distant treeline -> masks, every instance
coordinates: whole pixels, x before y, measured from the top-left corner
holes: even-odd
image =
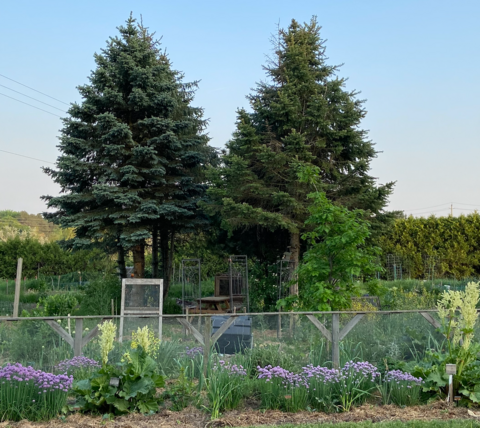
[[[396,220],[393,226],[380,240],[380,245],[383,251],[384,263],[387,268],[387,254],[393,254],[397,255],[401,258],[403,271],[407,271],[412,278],[422,278],[426,276],[429,264],[434,264],[436,276],[463,278],[480,275],[480,216],[477,212],[469,215],[457,217],[440,217],[418,218],[410,217]]]
[[[0,241],[6,241],[18,237],[22,239],[30,238],[34,238],[41,242],[52,242],[72,237],[74,233],[68,229],[62,229],[58,226],[44,219],[41,214],[30,214],[24,211],[19,212],[8,210],[0,211]]]
[[[32,278],[38,275],[61,275],[72,272],[97,272],[104,271],[108,263],[105,254],[99,250],[84,250],[73,252],[64,250],[56,243],[50,242],[46,243],[42,243],[35,239],[31,238],[21,239],[18,237],[5,241],[0,241],[0,278],[9,279],[15,278],[18,258],[23,257],[23,264],[22,277]]]

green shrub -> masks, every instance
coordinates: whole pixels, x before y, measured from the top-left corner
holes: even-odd
[[[78,304],[78,301],[74,295],[70,294],[55,294],[40,300],[40,304],[44,306],[44,310],[43,311],[45,316],[67,316],[73,313]]]
[[[110,315],[112,311],[111,304],[112,298],[114,301],[114,310],[116,314],[119,313],[119,309],[121,300],[121,283],[118,277],[114,275],[107,275],[89,281],[84,288],[84,296],[82,300],[81,313],[87,315]]]

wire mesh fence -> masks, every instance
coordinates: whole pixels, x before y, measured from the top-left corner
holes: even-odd
[[[220,355],[224,358],[247,358],[251,365],[286,364],[293,368],[311,365],[334,366],[335,348],[338,354],[338,363],[342,365],[349,360],[368,361],[380,367],[391,360],[420,361],[430,349],[442,349],[444,338],[420,312],[369,312],[364,314],[346,313],[299,313],[222,315],[163,316],[160,348],[155,358],[166,375],[172,376],[192,358]],[[98,336],[90,337],[98,324],[104,321],[104,317],[65,317],[54,320],[25,318],[14,321],[4,318],[0,320],[0,364],[17,362],[46,370],[53,370],[60,361],[81,355],[100,361],[101,355]],[[115,346],[108,359],[113,362],[120,362],[131,341],[132,332],[147,325],[156,335],[160,335],[158,317],[150,316],[125,316],[123,326],[123,341]],[[218,336],[219,329],[230,318],[236,318],[230,327]],[[120,329],[120,317],[110,317],[116,324]],[[53,321],[65,332],[60,335],[58,327],[50,325]],[[436,312],[428,312],[432,319],[436,321]],[[81,345],[76,348],[79,336]],[[475,335],[480,338],[480,328]],[[349,329],[355,318],[357,322]],[[335,327],[335,319],[339,322]]]

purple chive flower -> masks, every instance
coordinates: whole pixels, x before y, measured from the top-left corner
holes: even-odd
[[[195,347],[191,348],[187,347],[186,346],[185,351],[182,355],[183,357],[187,357],[192,359],[196,357],[198,355],[203,355],[203,347]]]
[[[391,370],[386,373],[383,380],[385,382],[394,382],[398,383],[403,382],[411,383],[414,385],[409,385],[406,387],[416,386],[420,386],[423,382],[423,378],[417,378],[410,374],[411,373],[404,372],[400,370]]]
[[[14,364],[8,364],[2,368],[0,368],[0,380],[9,382],[13,386],[12,382],[32,382],[34,386],[42,390],[46,393],[55,390],[57,385],[63,385],[67,390],[72,386],[73,380],[73,376],[61,375],[56,375],[38,370],[36,370],[30,366],[25,367],[18,363]]]
[[[217,364],[213,365],[213,370],[226,372],[228,375],[233,376],[247,376],[247,373],[243,366],[241,365],[226,363],[226,362],[222,360]]]
[[[54,368],[56,372],[66,373],[70,373],[79,369],[97,369],[102,367],[97,361],[82,356],[78,356],[71,359],[62,361]]]

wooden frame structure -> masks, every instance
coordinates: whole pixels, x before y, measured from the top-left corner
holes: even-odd
[[[125,315],[136,315],[140,317],[143,315],[154,315],[158,316],[159,340],[162,341],[163,305],[163,279],[154,279],[124,278],[122,281],[121,308],[120,318],[119,339],[120,344],[123,340],[124,318]],[[129,306],[125,307],[126,299],[126,288],[128,285],[137,286],[139,287],[151,285],[155,286],[159,286],[159,297],[158,306],[151,307],[143,305]]]
[[[216,342],[227,330],[240,314],[227,314],[229,318],[212,336],[211,331],[211,320],[212,314],[190,314],[190,318],[205,317],[205,328],[203,336],[188,320],[186,315],[163,315],[161,309],[155,313],[142,311],[129,314],[125,312],[119,316],[104,316],[42,317],[0,317],[0,322],[35,321],[44,321],[56,332],[73,348],[75,356],[79,356],[83,347],[98,334],[98,325],[83,338],[83,319],[94,319],[103,318],[102,322],[106,320],[119,318],[122,325],[124,318],[158,318],[160,330],[162,326],[162,318],[176,319],[185,329],[189,330],[197,342],[204,346],[204,363],[208,363],[208,356]],[[400,310],[396,311],[343,311],[321,312],[287,312],[251,313],[241,314],[251,316],[278,315],[294,317],[304,314],[310,321],[331,344],[333,367],[340,367],[340,343],[365,316],[369,314],[377,316],[383,316],[395,314],[419,314],[429,323],[437,329],[441,326],[440,322],[432,316],[438,310]],[[75,321],[75,338],[67,332],[55,321],[59,319],[70,319]],[[332,316],[332,327],[330,332],[319,320],[317,316]],[[340,331],[340,315],[355,315]],[[139,280],[143,281],[154,281],[161,282],[161,289],[163,289],[163,280]],[[163,292],[159,301],[163,302]]]

